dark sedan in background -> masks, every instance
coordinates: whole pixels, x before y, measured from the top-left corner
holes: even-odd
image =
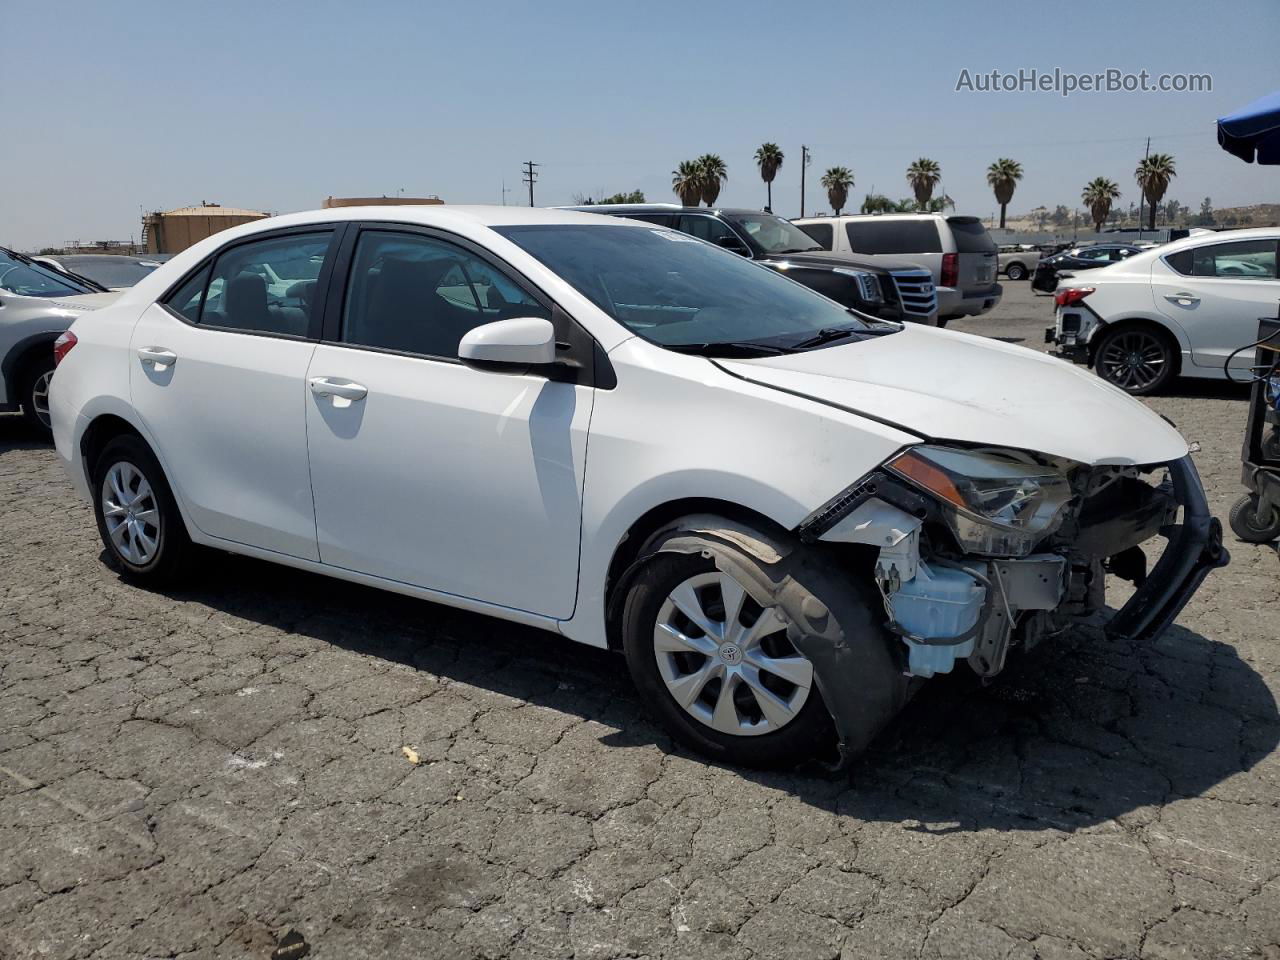
[[[1049,293],[1054,292],[1061,272],[1076,272],[1104,267],[1123,260],[1147,248],[1125,243],[1105,243],[1073,247],[1043,259],[1037,265],[1031,285],[1033,290]]]

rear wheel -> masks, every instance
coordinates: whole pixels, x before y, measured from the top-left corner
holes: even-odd
[[[1267,543],[1280,537],[1280,508],[1270,505],[1264,508],[1257,494],[1247,494],[1239,499],[1233,506],[1229,515],[1230,527],[1240,540],[1250,543]]]
[[[1147,395],[1156,392],[1168,383],[1175,374],[1176,358],[1175,348],[1167,337],[1148,327],[1127,326],[1105,332],[1097,348],[1094,365],[1099,376],[1132,395]]]
[[[176,503],[158,462],[146,444],[137,436],[122,436],[109,441],[98,458],[93,471],[95,516],[102,541],[112,561],[128,577],[157,585],[173,582],[185,573],[194,547],[188,536]]]
[[[1017,263],[1013,263],[1008,266],[1006,273],[1009,280],[1016,281],[1023,280],[1027,275],[1027,271],[1024,265]]]
[[[49,389],[55,365],[52,355],[31,363],[24,372],[22,380],[21,404],[24,416],[31,426],[45,436],[51,436],[51,422],[49,404]]]

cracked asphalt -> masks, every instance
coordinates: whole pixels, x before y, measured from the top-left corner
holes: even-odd
[[[1014,658],[1004,676],[986,688],[963,674],[932,681],[849,775],[768,774],[716,766],[677,750],[639,707],[620,659],[531,630],[244,559],[211,554],[190,587],[167,595],[126,586],[104,563],[89,509],[74,499],[51,454],[8,415],[0,423],[0,958],[13,958],[364,958],[1042,958],[1280,958],[1280,644],[1280,565],[1273,549],[1230,542],[1233,565],[1213,574],[1171,631],[1149,647],[1108,640],[1095,623]],[[1203,446],[1196,458],[1219,517],[1239,494],[1239,453],[1246,397],[1232,388],[1185,384],[1151,403]],[[997,313],[956,327],[1039,347],[1049,305],[1012,282]]]

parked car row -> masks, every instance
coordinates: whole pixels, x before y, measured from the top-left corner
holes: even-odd
[[[846,762],[868,744],[922,680],[964,664],[984,678],[999,674],[1012,647],[1046,640],[1104,608],[1104,565],[1137,588],[1108,626],[1113,634],[1149,642],[1173,621],[1210,569],[1228,560],[1183,437],[1154,412],[1069,365],[1014,345],[866,316],[788,279],[788,226],[726,210],[687,224],[513,207],[335,208],[243,224],[194,245],[58,336],[49,404],[56,450],[78,494],[91,504],[108,559],[141,584],[180,580],[201,545],[249,555],[546,629],[623,655],[641,696],[681,742],[714,758],[751,765],[790,765],[815,754]],[[965,217],[882,221],[932,249],[900,254],[892,235],[867,239],[853,218],[826,221],[834,236],[814,262],[884,278],[849,258],[871,244],[870,257],[918,257],[952,277],[947,310],[974,308],[999,295],[994,256]],[[727,225],[744,250],[683,233]],[[1148,573],[1142,543],[1166,535],[1166,557]]]

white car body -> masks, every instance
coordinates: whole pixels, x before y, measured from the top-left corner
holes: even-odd
[[[1179,374],[1184,377],[1247,380],[1254,353],[1249,347],[1257,338],[1260,317],[1275,316],[1280,295],[1280,282],[1276,278],[1276,246],[1280,241],[1280,228],[1263,228],[1199,234],[1141,252],[1113,265],[1061,279],[1057,289],[1059,297],[1067,290],[1093,288],[1080,302],[1056,307],[1055,324],[1046,337],[1060,345],[1064,354],[1080,362],[1094,362],[1097,345],[1109,331],[1141,326],[1162,332],[1176,347]],[[1213,275],[1185,274],[1174,265],[1188,262],[1212,267]]]
[[[630,220],[603,226],[596,215],[509,207],[341,208],[275,218],[227,230],[188,249],[71,331],[77,340],[53,378],[52,405],[56,449],[81,497],[95,502],[85,444],[95,424],[126,425],[148,444],[166,475],[191,541],[552,630],[592,646],[610,644],[609,601],[624,556],[672,517],[710,512],[770,530],[789,531],[903,450],[935,437],[953,444],[1011,448],[1106,471],[1156,464],[1189,464],[1187,444],[1174,428],[1143,406],[1070,364],[1022,348],[916,326],[859,342],[773,357],[725,360],[674,352],[637,335],[495,227],[589,225],[594,229],[669,232]],[[157,301],[215,252],[251,237],[302,225],[414,224],[483,250],[545,294],[588,334],[612,374],[591,384],[352,346],[319,338],[246,335],[187,322]],[[893,522],[913,532],[921,521],[884,507],[858,529],[837,523],[822,539],[858,543]],[[318,392],[318,379],[335,384],[336,394]]]

